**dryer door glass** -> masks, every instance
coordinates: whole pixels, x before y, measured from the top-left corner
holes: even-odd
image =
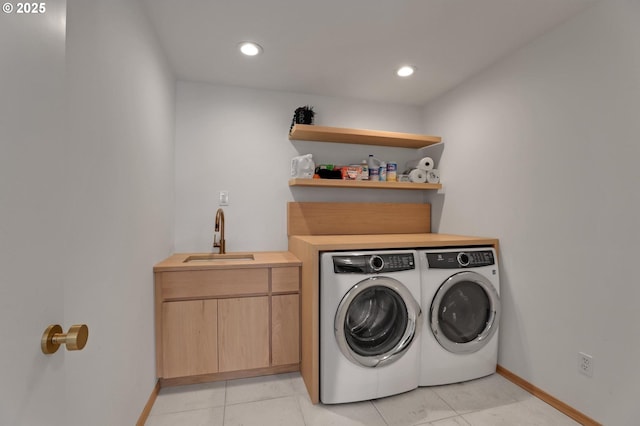
[[[473,282],[467,281],[463,281],[455,284],[444,294],[438,310],[438,317],[442,331],[449,340],[458,343],[466,343],[475,339],[484,329],[490,317],[490,310],[491,306],[490,301],[485,291],[479,286]]]
[[[436,293],[431,308],[431,324],[432,332],[442,347],[453,353],[470,353],[479,350],[486,344],[496,331],[498,327],[500,312],[500,299],[491,282],[481,275],[474,272],[461,272],[450,277],[442,284]]]
[[[369,367],[375,367],[390,363],[397,359],[410,347],[418,330],[421,316],[421,310],[419,304],[404,285],[396,280],[385,277],[373,277],[358,283],[344,296],[338,307],[334,323],[336,340],[341,351],[346,357],[356,364]]]

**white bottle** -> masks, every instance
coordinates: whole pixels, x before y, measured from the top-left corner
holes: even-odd
[[[369,178],[369,168],[366,160],[362,160],[361,165],[361,174],[359,179],[362,180],[368,180]]]
[[[381,161],[373,156],[374,155],[370,154],[368,159],[369,179],[369,180],[373,181],[377,181],[381,179],[379,179],[380,174],[379,173]]]
[[[381,161],[379,167],[379,180],[382,181],[386,181],[387,179],[387,163],[383,161]]]

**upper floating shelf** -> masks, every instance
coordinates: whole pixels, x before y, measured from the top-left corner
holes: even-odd
[[[397,132],[359,129],[341,128],[323,126],[299,124],[295,124],[289,136],[289,140],[301,140],[344,143],[409,148],[417,149],[437,143],[441,142],[441,137]]]

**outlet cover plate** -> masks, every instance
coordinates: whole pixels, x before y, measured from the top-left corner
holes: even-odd
[[[578,365],[580,373],[592,378],[593,374],[594,364],[592,356],[582,352],[578,352],[578,361],[579,361]]]

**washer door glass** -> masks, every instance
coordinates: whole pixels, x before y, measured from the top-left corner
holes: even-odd
[[[398,281],[388,277],[374,277],[360,282],[350,289],[339,305],[334,323],[337,342],[343,354],[354,363],[369,367],[374,367],[390,363],[397,359],[409,348],[417,333],[420,324],[421,312],[419,304],[404,285]]]
[[[472,353],[484,347],[496,331],[498,327],[500,312],[500,299],[491,282],[483,276],[474,272],[461,272],[450,277],[443,283],[436,293],[431,308],[431,329],[440,345],[449,351],[455,353]]]

